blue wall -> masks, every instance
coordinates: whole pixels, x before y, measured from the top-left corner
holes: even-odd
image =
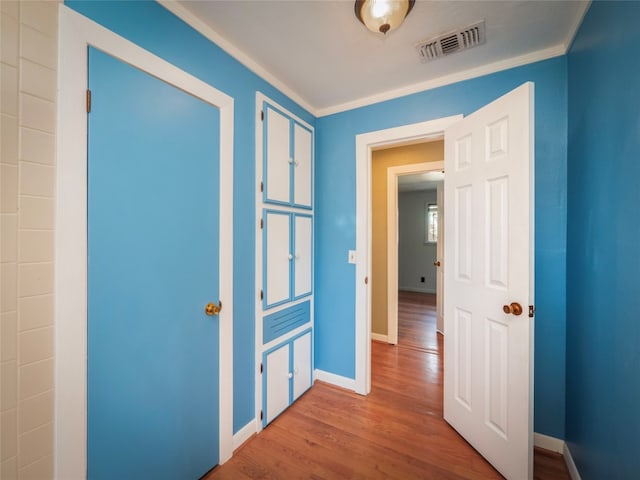
[[[640,34],[640,2],[594,2],[586,16],[568,56],[569,109],[568,150],[567,359],[567,403],[566,440],[583,480],[640,478],[640,306],[640,180],[640,56],[637,51]]]
[[[255,299],[254,294],[255,270],[255,91],[262,92],[312,125],[316,122],[311,115],[205,38],[158,4],[148,1],[113,2],[107,1],[66,1],[68,6],[224,92],[235,99],[234,180],[234,412],[234,431],[239,430],[254,418],[255,388]]]
[[[316,333],[315,356],[316,368],[349,378],[355,378],[355,267],[347,263],[347,250],[355,248],[356,225],[355,220],[355,136],[362,133],[459,114],[469,114],[527,81],[535,81],[536,219],[535,226],[536,312],[535,377],[535,431],[564,439],[565,372],[566,184],[566,143],[567,127],[566,56],[545,61],[478,78],[318,119],[316,125],[317,142],[316,159]]]

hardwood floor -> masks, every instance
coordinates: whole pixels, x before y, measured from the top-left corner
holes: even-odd
[[[372,392],[366,397],[319,382],[264,430],[241,447],[227,463],[212,470],[204,479],[400,479],[502,479],[500,475],[442,419],[442,335],[435,335],[435,322],[429,327],[415,319],[417,307],[421,299],[401,300],[404,309],[413,310],[411,322],[402,322],[403,314],[399,314],[399,339],[401,328],[405,330],[405,341],[396,346],[372,342]],[[535,478],[542,480],[569,479],[561,455],[536,451]],[[424,298],[426,312],[432,307]]]
[[[436,351],[441,351],[441,347],[439,343],[442,339],[441,335],[437,334],[436,327],[437,318],[436,307],[436,295],[432,294],[403,291],[398,291],[398,341],[399,345]]]

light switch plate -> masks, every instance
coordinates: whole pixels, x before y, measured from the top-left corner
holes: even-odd
[[[354,250],[349,250],[348,253],[348,263],[353,264],[357,263],[356,262],[356,251]]]

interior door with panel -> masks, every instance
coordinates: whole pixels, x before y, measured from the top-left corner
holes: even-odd
[[[100,51],[89,48],[89,84],[92,94],[92,106],[88,118],[88,283],[87,476],[91,479],[158,479],[199,478],[219,462],[219,331],[217,318],[205,315],[205,304],[218,301],[219,261],[219,109]]]
[[[293,400],[297,399],[307,390],[311,387],[312,379],[312,358],[311,331],[300,336],[293,341],[293,388],[292,392]]]
[[[264,152],[264,194],[263,198],[265,202],[287,204],[291,203],[291,167],[293,160],[291,153],[291,130],[290,119],[285,115],[273,107],[265,103],[264,110],[263,132],[265,145]]]
[[[444,418],[505,477],[512,480],[532,479],[533,473],[533,318],[529,318],[528,306],[533,304],[533,164],[534,123],[533,84],[527,83],[468,116],[445,131],[445,203],[447,210],[445,221],[445,329]]]
[[[291,233],[290,216],[288,212],[269,210],[265,210],[263,214],[264,222],[264,242],[263,247],[264,255],[263,280],[264,298],[263,304],[264,308],[274,307],[290,300],[291,293],[290,289],[291,279],[291,264],[294,258],[291,252],[290,239]]]
[[[289,367],[290,363],[290,344],[287,344],[265,354],[265,377],[264,375],[266,397],[265,400],[266,407],[264,423],[265,425],[274,419],[290,405],[290,386],[292,374]]]
[[[293,228],[294,236],[294,290],[293,295],[295,299],[310,295],[312,291],[312,264],[313,260],[312,255],[313,247],[312,226],[313,220],[310,215],[293,214],[294,230]]]
[[[294,147],[293,166],[294,186],[293,201],[294,205],[304,208],[311,208],[312,204],[312,169],[313,147],[313,136],[310,130],[294,121]]]

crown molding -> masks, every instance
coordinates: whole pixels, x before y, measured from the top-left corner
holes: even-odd
[[[549,48],[470,69],[392,90],[366,97],[327,108],[317,110],[317,117],[322,117],[390,100],[474,78],[483,76],[516,67],[564,55],[567,51],[563,43]]]
[[[178,1],[172,0],[157,0],[159,4],[211,41],[247,68],[280,91],[303,108],[310,112],[313,116],[317,117],[317,109],[310,104],[293,89],[272,74],[264,67],[243,51],[234,45],[200,19]]]
[[[572,45],[574,40],[587,12],[592,4],[592,0],[588,0],[583,2],[583,10],[575,17],[574,22],[569,30],[566,38],[564,44],[565,49],[565,53],[568,53]]]
[[[271,73],[257,61],[227,40],[180,3],[174,0],[158,0],[158,3],[211,41],[251,71],[276,88],[314,116],[318,118],[335,114],[389,100],[475,78],[563,55],[567,53],[590,5],[592,0],[584,1],[584,9],[576,18],[568,34],[563,42],[551,47],[526,54],[502,60],[485,65],[398,88],[335,105],[323,108],[315,107],[294,90]]]

